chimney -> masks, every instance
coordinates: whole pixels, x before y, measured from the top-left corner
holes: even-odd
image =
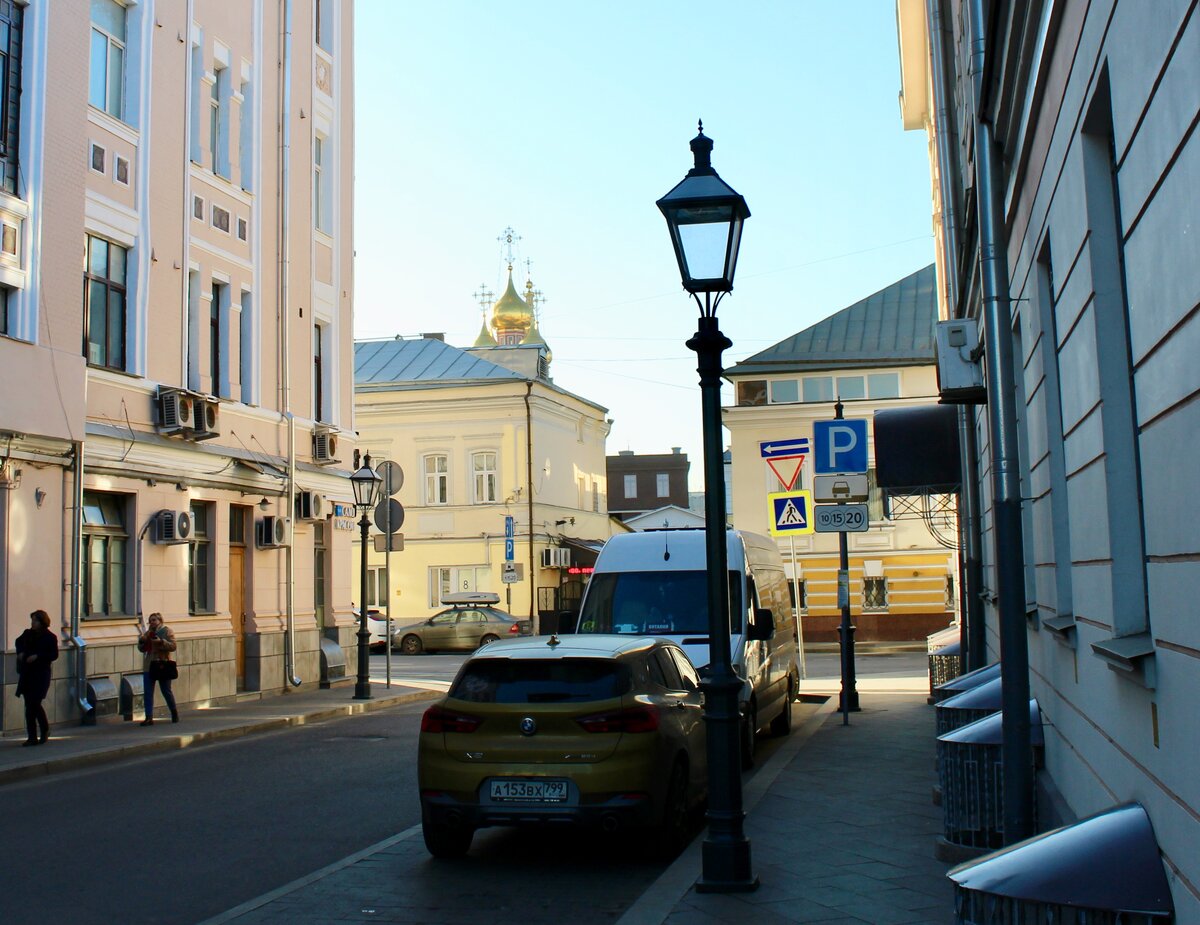
[[[675,456],[681,454],[681,447],[677,446],[672,447],[672,452]]]
[[[620,450],[618,453],[619,456],[631,456],[635,455],[633,450]]]
[[[444,332],[426,332],[421,335],[423,339],[440,341],[445,342],[445,336]]]

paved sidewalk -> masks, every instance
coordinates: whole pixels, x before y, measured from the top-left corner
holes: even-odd
[[[353,684],[325,690],[308,690],[259,698],[255,696],[226,705],[195,709],[181,704],[181,722],[173,725],[168,718],[156,718],[153,727],[140,727],[141,712],[131,721],[107,718],[93,726],[68,726],[51,728],[50,742],[36,747],[22,747],[24,733],[0,737],[0,784],[122,760],[153,752],[173,750],[217,740],[377,710],[402,703],[435,698],[445,691],[446,684],[438,681],[394,680],[390,689],[373,678],[371,700],[353,700]]]

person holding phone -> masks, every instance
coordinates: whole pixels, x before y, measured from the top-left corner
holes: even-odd
[[[149,626],[139,634],[138,648],[144,655],[143,676],[143,687],[145,714],[142,726],[154,725],[154,684],[157,682],[162,691],[163,697],[169,708],[172,723],[180,722],[171,684],[179,672],[171,654],[178,648],[173,632],[164,622],[161,613],[156,612],[149,615]]]
[[[24,708],[28,739],[22,745],[29,746],[44,744],[48,739],[48,718],[42,703],[48,694],[51,678],[51,663],[58,658],[58,644],[56,636],[50,629],[50,618],[47,612],[39,609],[30,614],[30,627],[17,638],[15,645],[18,680],[16,696],[24,698]]]

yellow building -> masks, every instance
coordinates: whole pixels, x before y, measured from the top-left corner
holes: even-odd
[[[465,350],[449,345],[438,335],[409,339],[358,341],[355,345],[355,409],[360,445],[372,454],[372,465],[385,458],[400,465],[404,484],[395,497],[404,507],[403,551],[388,555],[389,576],[384,576],[385,554],[370,550],[368,604],[382,608],[390,602],[394,622],[422,618],[441,609],[442,596],[451,591],[494,591],[511,613],[543,622],[562,610],[574,610],[598,549],[612,533],[627,530],[608,515],[604,443],[611,427],[604,407],[560,388],[549,378],[550,350],[538,332],[530,299],[521,299],[512,283],[510,268],[507,291],[493,304],[475,347]],[[521,577],[511,584],[501,581],[508,561]],[[506,550],[506,518],[512,518],[511,549]]]
[[[0,363],[7,385],[0,394],[0,637],[4,729],[21,725],[11,651],[31,609],[45,608],[65,641],[46,708],[57,724],[131,707],[140,691],[141,659],[135,648],[137,615],[161,611],[179,641],[178,699],[183,707],[320,681],[324,643],[353,645],[348,573],[350,535],[327,518],[328,501],[349,497],[346,466],[353,428],[351,378],[353,63],[353,4],[296,2],[286,30],[280,3],[207,0],[0,4],[0,23],[8,36],[5,81],[15,105],[6,106],[0,194]]]
[[[722,410],[730,434],[733,526],[765,534],[771,527],[767,494],[785,490],[796,461],[779,461],[774,472],[761,456],[760,442],[807,439],[813,448],[814,421],[833,419],[835,402],[840,396],[846,418],[869,418],[878,410],[926,404],[937,395],[932,333],[938,304],[932,265],[909,276],[726,370],[736,392],[736,404]],[[916,640],[948,625],[956,618],[957,524],[952,505],[926,518],[895,508],[889,512],[874,484],[874,447],[869,450],[869,531],[848,534],[851,612],[859,640]],[[781,554],[797,579],[806,642],[836,640],[840,611],[837,602],[838,534],[819,533],[779,539]],[[812,454],[801,465],[794,489],[813,489]]]

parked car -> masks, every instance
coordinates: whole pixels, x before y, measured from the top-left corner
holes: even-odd
[[[407,625],[394,630],[393,647],[408,655],[416,655],[423,651],[472,650],[500,639],[532,634],[531,620],[515,618],[492,605],[499,603],[499,596],[491,592],[460,592],[444,596],[442,602],[452,606],[423,621]]]
[[[464,663],[446,696],[424,712],[419,739],[418,774],[425,844],[434,857],[455,857],[467,853],[477,828],[569,822],[612,832],[628,829],[645,843],[645,829],[662,854],[674,853],[685,844],[692,812],[707,796],[707,769],[699,676],[681,648],[668,640],[609,635],[571,635],[508,640],[483,648]]]
[[[387,622],[386,615],[381,611],[370,606],[367,611],[368,627],[370,634],[369,648],[371,652],[380,652],[385,651],[387,638]],[[356,625],[360,619],[360,612],[358,608],[353,608],[352,612]]]

